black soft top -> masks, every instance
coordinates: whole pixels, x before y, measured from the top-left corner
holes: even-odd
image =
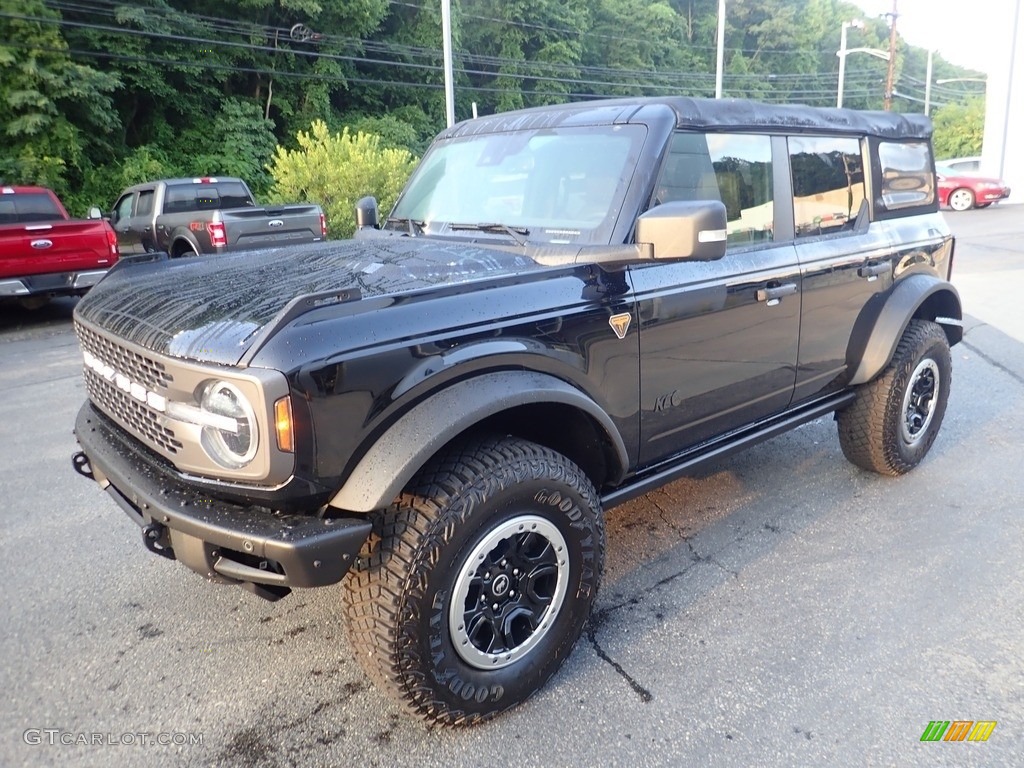
[[[571,125],[618,124],[661,122],[674,119],[676,128],[710,131],[865,135],[891,139],[929,139],[932,134],[932,124],[927,115],[812,107],[801,105],[775,105],[740,99],[707,99],[684,97],[653,97],[600,100],[518,110],[461,122],[440,135],[447,137]]]

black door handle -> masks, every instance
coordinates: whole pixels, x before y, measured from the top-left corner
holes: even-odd
[[[796,293],[799,287],[794,283],[788,283],[776,286],[763,288],[757,291],[757,300],[760,302],[767,302],[769,306],[773,306],[779,303],[782,298]]]
[[[870,281],[876,280],[880,276],[890,272],[891,268],[889,261],[873,264],[867,264],[861,267],[858,271],[859,276]]]

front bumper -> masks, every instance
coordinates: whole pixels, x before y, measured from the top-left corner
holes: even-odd
[[[981,189],[977,195],[977,202],[984,203],[997,202],[1006,199],[1010,196],[1011,192],[1010,188],[1006,187],[1004,188],[993,188]]]
[[[259,506],[247,506],[214,499],[156,470],[151,462],[145,459],[140,448],[86,401],[76,419],[75,433],[82,450],[72,458],[77,472],[95,479],[136,524],[144,529],[144,541],[148,549],[178,561],[212,581],[245,585],[261,596],[276,599],[293,587],[315,587],[338,583],[348,570],[371,529],[370,521],[362,518],[329,519],[278,512]]]

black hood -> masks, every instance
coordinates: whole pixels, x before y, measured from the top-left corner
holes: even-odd
[[[404,237],[385,237],[194,258],[116,267],[82,299],[75,311],[77,319],[159,354],[201,361],[234,364],[242,357],[262,329],[292,300],[301,295],[357,289],[363,297],[395,294],[489,278],[498,278],[541,269],[536,261],[518,253],[473,244]]]

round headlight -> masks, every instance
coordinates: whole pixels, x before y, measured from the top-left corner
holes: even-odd
[[[254,411],[246,398],[234,385],[224,381],[213,381],[204,388],[200,405],[202,410],[221,418],[218,424],[203,426],[200,442],[208,455],[224,468],[239,469],[250,463],[256,455],[258,444],[258,428]]]

